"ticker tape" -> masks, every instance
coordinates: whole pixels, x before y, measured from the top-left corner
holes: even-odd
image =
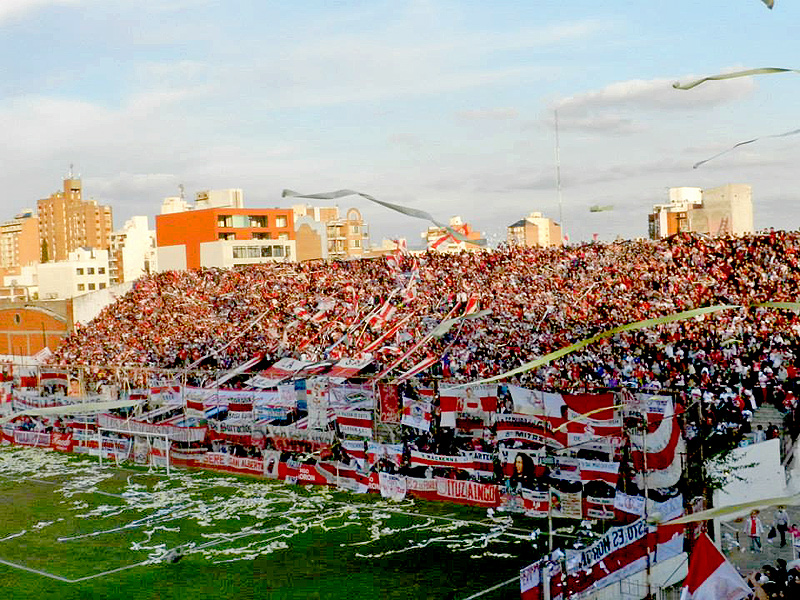
[[[679,82],[673,83],[673,88],[683,90],[689,90],[702,84],[709,81],[717,81],[764,74],[787,73],[800,73],[799,69],[784,68],[768,67],[764,67],[714,75],[695,80],[683,85]]]
[[[348,189],[344,189],[331,192],[308,194],[301,194],[292,190],[284,189],[282,193],[282,197],[292,197],[310,199],[332,200],[348,196],[355,195],[360,196],[370,201],[405,215],[415,218],[426,220],[445,230],[452,236],[460,241],[482,247],[487,245],[487,241],[483,239],[472,240],[445,224],[438,221],[429,213],[425,211],[400,205],[377,199],[371,195]]]
[[[787,137],[800,133],[800,129],[796,129],[779,134],[769,135],[756,138],[740,142],[725,150],[711,157],[698,162],[693,165],[693,169],[696,169],[700,166],[741,146],[753,143],[763,139]]]

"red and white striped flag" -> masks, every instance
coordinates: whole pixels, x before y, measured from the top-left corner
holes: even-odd
[[[465,316],[477,313],[479,308],[479,299],[477,294],[473,292],[470,296],[468,300],[463,314]]]
[[[748,597],[751,591],[745,581],[734,567],[716,547],[704,531],[698,539],[690,558],[688,574],[681,595],[681,600],[740,600]]]
[[[438,356],[432,355],[434,356],[427,356],[417,363],[407,371],[398,377],[393,383],[399,383],[404,381],[429,368],[437,362],[439,361]]]
[[[373,416],[372,411],[362,410],[343,410],[336,413],[336,419],[342,433],[362,437],[372,438]]]

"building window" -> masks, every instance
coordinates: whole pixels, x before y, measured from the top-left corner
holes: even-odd
[[[99,289],[104,289],[106,288],[106,284],[104,283],[99,283]]]
[[[85,289],[85,284],[78,284],[77,287],[78,291],[84,291]]]
[[[88,289],[90,290],[94,290],[96,289],[96,285],[93,283],[89,283],[88,285]]]
[[[279,233],[278,236],[278,240],[284,240],[284,241],[289,239],[288,233]]]
[[[261,246],[260,249],[260,253],[261,257],[266,257],[271,258],[272,256],[272,246]]]
[[[286,259],[291,258],[291,246],[285,246],[284,249],[284,253]]]
[[[94,275],[95,273],[95,269],[91,267],[87,268],[87,274],[90,275]]]
[[[229,228],[233,227],[233,219],[232,215],[218,215],[217,220],[217,227],[225,228]]]
[[[285,216],[277,216],[275,219],[275,226],[279,228],[287,227],[287,217]]]
[[[276,257],[283,257],[283,247],[281,246],[274,246],[273,251],[273,256]]]
[[[356,234],[356,235],[360,233],[360,226],[356,225],[352,225],[351,228],[351,234]]]
[[[233,247],[233,258],[245,258],[246,254],[246,247],[238,246],[237,247]]]
[[[99,267],[98,270],[98,274],[105,274],[106,270],[105,267]]]
[[[272,235],[268,232],[253,232],[252,235],[252,239],[257,240],[270,240]]]
[[[235,234],[233,233],[218,233],[218,239],[221,240],[235,240]]]
[[[355,240],[351,240],[351,248],[356,249],[360,249],[361,247],[361,240],[357,239],[353,239]]]
[[[250,226],[250,218],[245,215],[232,215],[232,226],[235,228],[246,228]]]
[[[257,258],[260,256],[260,252],[259,247],[255,246],[249,246],[251,247],[247,247],[247,257],[250,258]]]
[[[252,214],[249,218],[249,226],[253,228],[264,228],[268,227],[268,216],[252,216]]]
[[[79,275],[83,275],[84,273],[84,269],[82,268],[76,268],[76,274]]]

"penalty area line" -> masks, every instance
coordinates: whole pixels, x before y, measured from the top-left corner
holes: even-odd
[[[32,573],[52,579],[66,583],[76,583],[108,575],[133,568],[144,565],[151,561],[142,561],[137,563],[82,577],[71,579],[15,563],[0,558],[0,563],[7,566]]]
[[[520,576],[517,576],[508,580],[495,585],[477,593],[470,596],[463,600],[472,600],[478,598],[495,590],[499,589],[512,583],[516,582],[520,580]]]

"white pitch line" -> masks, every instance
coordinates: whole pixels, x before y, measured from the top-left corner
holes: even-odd
[[[480,597],[490,592],[520,580],[520,576],[517,576],[508,580],[465,598],[464,600],[472,600],[476,598]]]

